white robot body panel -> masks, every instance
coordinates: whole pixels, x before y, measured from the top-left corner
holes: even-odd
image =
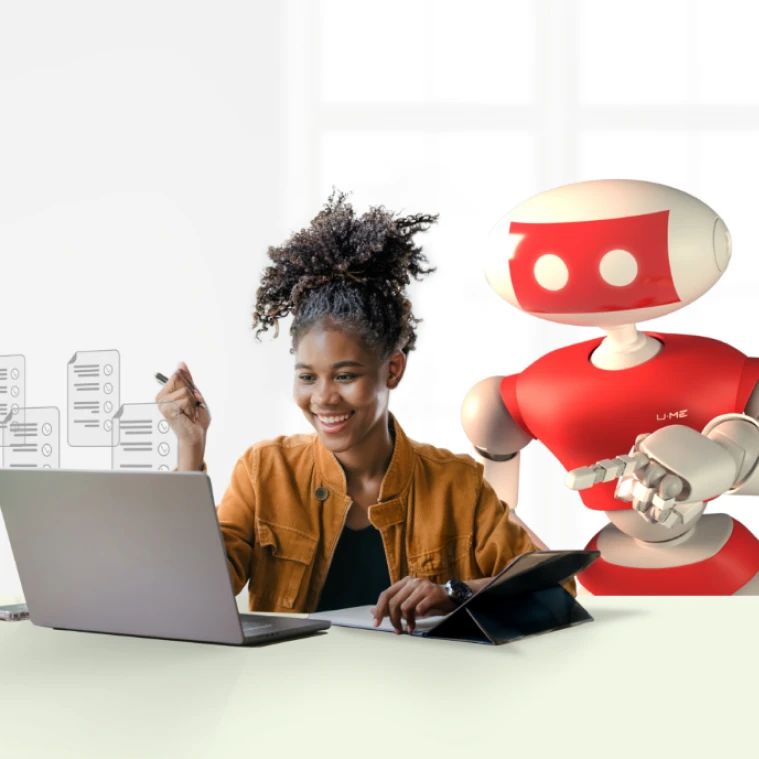
[[[470,441],[484,458],[495,461],[507,460],[528,444],[532,438],[526,434],[513,418],[503,401],[500,390],[502,377],[491,377],[477,383],[467,394],[462,405],[461,418],[463,428]]]

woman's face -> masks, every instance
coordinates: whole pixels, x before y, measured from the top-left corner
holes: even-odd
[[[315,429],[324,445],[333,453],[347,451],[365,439],[369,433],[387,421],[389,390],[397,386],[405,367],[405,355],[398,351],[382,362],[377,351],[364,345],[362,341],[352,333],[332,326],[316,325],[301,337],[296,352],[294,396],[296,402]]]

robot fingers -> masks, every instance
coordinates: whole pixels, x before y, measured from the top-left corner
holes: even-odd
[[[634,509],[641,513],[646,513],[653,504],[653,498],[658,494],[657,487],[650,487],[644,482],[637,480],[633,480],[631,495],[632,504]]]
[[[656,522],[668,528],[671,528],[682,523],[682,515],[675,509],[666,509],[662,510],[652,507],[650,514],[652,522]]]
[[[649,460],[645,454],[640,453],[633,455],[622,455],[612,459],[604,459],[591,466],[574,469],[568,472],[565,483],[570,489],[577,490],[585,489],[601,482],[608,482],[618,478],[625,477],[646,466]]]
[[[675,475],[667,472],[659,465],[655,463],[644,472],[641,480],[636,482],[632,491],[633,508],[649,523],[659,523],[669,528],[685,522],[685,514],[680,511],[676,503],[676,497],[682,492],[684,485],[682,479]]]
[[[587,466],[574,469],[568,472],[565,481],[565,485],[571,489],[576,490],[580,490],[588,488],[601,481],[603,474],[603,470],[595,466]]]
[[[601,481],[606,482],[619,478],[628,476],[640,467],[644,466],[648,461],[647,457],[641,453],[636,456],[626,455],[619,456],[614,459],[606,459],[599,462],[595,466],[604,469],[604,475]]]
[[[658,488],[660,498],[666,501],[674,501],[680,494],[684,487],[684,482],[680,477],[669,472],[659,483]]]
[[[698,518],[702,512],[703,505],[700,502],[677,505],[674,510],[678,513],[679,521],[686,525]]]
[[[615,497],[621,500],[627,501],[629,502],[633,500],[633,491],[636,480],[630,476],[620,479],[615,492]]]
[[[668,473],[665,468],[655,461],[651,461],[646,467],[641,469],[636,473],[640,480],[647,488],[658,489],[659,485]]]
[[[634,477],[629,478],[632,485],[631,490],[624,490],[625,494],[632,497],[624,500],[632,500],[633,508],[642,514],[646,514],[650,518],[646,521],[654,521],[659,510],[668,508],[670,504],[662,498],[659,489],[660,484],[668,474],[667,470],[656,462],[651,462],[646,465],[635,470]],[[657,511],[648,513],[653,505]]]

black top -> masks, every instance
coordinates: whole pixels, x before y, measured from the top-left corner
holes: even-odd
[[[371,525],[366,528],[359,530],[344,528],[335,550],[333,558],[316,611],[323,611],[376,604],[380,593],[389,587],[390,580],[387,562],[380,532]]]

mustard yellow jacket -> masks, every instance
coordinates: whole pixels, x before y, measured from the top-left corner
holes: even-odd
[[[250,611],[311,612],[317,605],[351,503],[343,470],[334,455],[326,449],[315,434],[297,434],[254,444],[238,461],[218,509],[235,595],[248,583]],[[368,509],[369,520],[381,533],[392,584],[410,574],[442,584],[453,578],[464,580],[494,576],[517,555],[536,549],[525,530],[508,519],[509,510],[483,478],[483,467],[467,455],[459,455],[408,439],[395,419],[391,417],[395,430],[394,451],[379,494],[379,502]]]

